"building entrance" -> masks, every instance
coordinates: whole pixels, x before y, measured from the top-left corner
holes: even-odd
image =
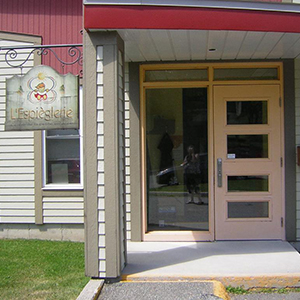
[[[263,72],[254,71],[255,74],[263,74],[259,83],[248,80],[239,81],[232,77],[232,69],[215,69],[209,68],[206,74],[198,73],[198,82],[186,82],[181,70],[152,72],[143,88],[142,115],[142,132],[144,216],[144,240],[167,240],[182,241],[284,239],[283,200],[283,145],[281,97],[281,84],[275,82],[276,74],[273,67]],[[181,79],[176,82],[150,82],[167,78],[170,74]],[[248,77],[251,69],[233,69]],[[211,78],[205,84],[201,76]]]

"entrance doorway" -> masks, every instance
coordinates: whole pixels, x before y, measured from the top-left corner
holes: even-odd
[[[215,133],[214,140],[216,167],[215,174],[216,178],[215,191],[215,221],[216,225],[215,236],[217,240],[273,239],[282,239],[282,203],[281,170],[282,166],[281,149],[281,115],[279,86],[273,85],[244,85],[242,86],[214,86],[214,123]]]
[[[178,69],[173,65],[164,71],[162,66],[144,66],[141,73],[143,82],[141,107],[142,117],[142,135],[144,231],[143,241],[168,241],[245,240],[274,239],[284,239],[283,175],[283,142],[281,96],[280,68],[273,65],[253,66],[248,64],[239,68],[216,64],[215,66],[194,66],[189,65],[190,70],[185,70],[183,65]]]

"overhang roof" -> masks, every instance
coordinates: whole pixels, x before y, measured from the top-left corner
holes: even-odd
[[[243,5],[243,2],[249,6],[249,2],[210,1],[194,0],[184,1],[185,6],[170,4],[176,0],[165,0],[155,6],[155,0],[148,0],[146,5],[140,1],[131,0],[136,3],[130,6],[128,2],[85,0],[84,17],[84,25],[86,30],[90,31],[117,30],[125,43],[126,61],[164,61],[203,60],[276,59],[295,58],[300,55],[300,5],[295,5],[279,3],[261,3],[251,2],[252,8],[212,7],[204,7],[204,5],[221,3]],[[166,1],[170,5],[160,5]],[[106,5],[108,2],[114,5]]]
[[[132,30],[122,29],[117,31],[125,42],[125,55],[126,61],[138,62],[141,61],[179,61],[202,60],[231,60],[288,59],[297,58],[300,54],[300,33],[263,32],[241,31],[187,30]]]

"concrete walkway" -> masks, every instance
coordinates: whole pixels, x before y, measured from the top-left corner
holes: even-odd
[[[142,243],[128,242],[128,264],[123,271],[123,280],[139,280],[143,281],[158,280],[218,280],[226,286],[244,286],[244,288],[259,287],[300,287],[300,255],[288,242],[276,241],[230,241],[228,242],[144,242]]]

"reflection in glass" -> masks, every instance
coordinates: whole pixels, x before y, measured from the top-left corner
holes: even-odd
[[[227,157],[240,158],[268,158],[268,135],[227,135]]]
[[[225,69],[227,68],[223,68],[221,69],[215,69],[214,72],[214,80],[277,80],[278,78],[278,69],[276,68],[233,68]]]
[[[267,115],[268,117],[267,106],[267,101],[227,101],[227,125],[238,124],[267,124],[268,122]]]
[[[80,140],[79,131],[70,129],[68,130],[48,130],[46,136],[46,167],[47,173],[46,180],[46,184],[76,184],[80,183]]]
[[[154,82],[161,81],[165,82],[172,81],[203,81],[208,79],[208,74],[207,69],[185,70],[187,69],[183,70],[150,70],[145,72],[145,81],[148,82]]]
[[[228,202],[228,218],[268,218],[269,216],[269,202],[265,202],[261,201],[262,202]]]
[[[228,192],[265,192],[269,191],[269,178],[266,174],[262,176],[228,176]]]
[[[207,151],[208,147],[207,126],[207,88],[197,88],[185,89],[179,88],[168,89],[146,89],[146,147],[147,181],[147,225],[148,231],[157,230],[208,230],[208,158]]]

